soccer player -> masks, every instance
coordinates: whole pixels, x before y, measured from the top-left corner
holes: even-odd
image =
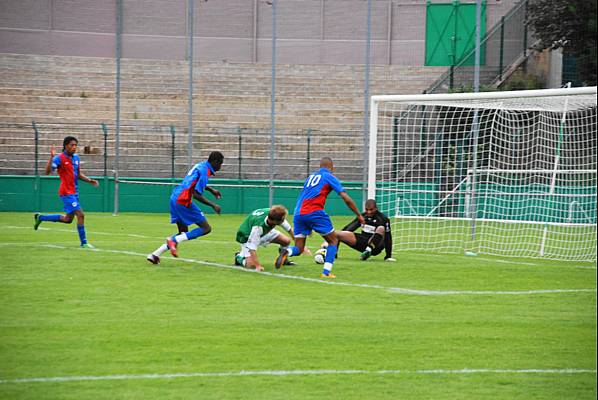
[[[257,249],[260,245],[264,247],[271,243],[275,243],[280,245],[283,250],[290,245],[290,238],[274,229],[276,226],[280,226],[294,238],[292,226],[286,221],[287,209],[283,206],[279,205],[275,205],[270,208],[263,208],[255,210],[249,214],[239,227],[236,237],[236,241],[241,244],[241,251],[235,254],[235,265],[243,266],[247,268],[253,268],[258,271],[263,271],[264,269],[257,256]],[[287,266],[289,262],[287,259]]]
[[[397,261],[392,258],[392,238],[390,225],[390,221],[387,216],[378,210],[375,199],[368,199],[365,204],[365,212],[361,214],[366,222],[362,225],[356,218],[337,233],[339,241],[346,244],[357,251],[361,252],[361,260],[366,260],[371,256],[376,256],[385,250],[385,254],[384,261]],[[362,231],[358,233],[353,232],[361,226]]]
[[[86,248],[94,248],[87,241],[84,223],[84,212],[79,202],[78,183],[78,179],[91,184],[94,188],[99,186],[99,182],[88,177],[81,172],[80,165],[80,158],[76,153],[78,144],[78,140],[72,136],[66,136],[63,141],[63,147],[62,152],[58,155],[55,154],[55,147],[51,144],[50,153],[50,158],[47,163],[45,169],[46,176],[56,169],[61,182],[58,193],[63,203],[64,215],[56,214],[51,214],[45,215],[38,213],[34,214],[34,229],[37,230],[40,224],[45,221],[70,224],[73,220],[74,215],[77,219],[77,229],[81,247]]]
[[[160,264],[160,255],[169,249],[173,257],[178,257],[178,244],[187,240],[192,240],[210,233],[211,227],[203,213],[197,205],[192,202],[193,198],[213,208],[216,213],[220,215],[221,207],[203,196],[204,190],[209,191],[217,199],[221,199],[221,193],[217,190],[207,186],[210,177],[220,170],[225,156],[219,151],[214,151],[209,156],[207,161],[197,163],[187,174],[181,183],[173,191],[170,198],[170,205],[171,223],[177,223],[178,233],[166,238],[166,242],[145,258],[153,264]],[[190,231],[187,226],[197,224],[198,227]]]
[[[332,159],[324,156],[320,161],[320,169],[309,175],[298,198],[294,214],[295,245],[286,249],[282,249],[274,264],[277,269],[290,257],[300,255],[304,251],[306,238],[314,230],[322,236],[328,244],[324,265],[321,278],[331,279],[336,277],[331,272],[336,255],[338,243],[338,239],[330,218],[324,210],[324,206],[328,195],[332,190],[338,193],[345,203],[356,215],[359,222],[364,224],[364,219],[358,210],[354,202],[346,192],[339,180],[333,174],[334,168]]]

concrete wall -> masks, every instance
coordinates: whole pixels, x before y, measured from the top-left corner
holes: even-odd
[[[123,58],[183,60],[187,57],[187,13],[189,1],[194,1],[194,57],[197,61],[208,62],[216,61],[269,63],[271,57],[272,7],[267,0],[123,0]],[[115,55],[116,0],[0,0],[0,53],[111,57]],[[277,32],[278,62],[290,64],[363,64],[365,52],[367,0],[277,0]],[[374,64],[423,65],[425,53],[426,0],[372,0],[371,60]],[[515,4],[517,0],[487,0],[487,27],[491,27]],[[471,3],[475,0],[467,0],[462,3]]]

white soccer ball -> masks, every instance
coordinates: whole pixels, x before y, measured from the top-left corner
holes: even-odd
[[[314,261],[318,264],[324,264],[325,260],[326,253],[326,249],[324,248],[319,248],[314,254]]]

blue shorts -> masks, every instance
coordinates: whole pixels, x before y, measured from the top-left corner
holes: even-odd
[[[203,213],[195,203],[191,203],[189,207],[176,203],[176,200],[171,200],[170,205],[171,223],[181,223],[188,226],[195,224],[200,224],[207,220]]]
[[[63,195],[65,196],[60,196],[60,197],[63,202],[63,210],[68,214],[72,214],[76,211],[81,209],[81,204],[80,206],[78,195]]]
[[[334,231],[334,228],[328,215],[322,209],[311,213],[303,215],[297,214],[294,217],[294,236],[299,237],[305,237],[311,234],[313,230],[323,236],[328,234]]]

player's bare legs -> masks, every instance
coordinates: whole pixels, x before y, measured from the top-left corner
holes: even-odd
[[[289,246],[291,242],[290,238],[285,235],[279,234],[277,237],[272,240],[272,243],[275,243],[281,245],[279,246],[287,247]]]
[[[357,241],[357,240],[354,233],[350,231],[337,231],[337,237],[339,241],[350,246],[352,246],[356,245]]]
[[[305,246],[306,238],[299,236],[295,236],[294,241],[295,246],[291,247],[282,247],[279,252],[279,255],[275,261],[275,267],[278,269],[283,265],[287,263],[289,256],[294,256],[302,254],[305,250]]]
[[[204,220],[195,224],[199,227],[189,231],[188,226],[180,222],[177,222],[177,226],[179,233],[168,238],[166,242],[167,246],[171,253],[174,257],[178,257],[178,253],[177,248],[178,244],[184,241],[196,239],[197,237],[204,236],[210,233],[212,228],[211,227],[207,220]]]

